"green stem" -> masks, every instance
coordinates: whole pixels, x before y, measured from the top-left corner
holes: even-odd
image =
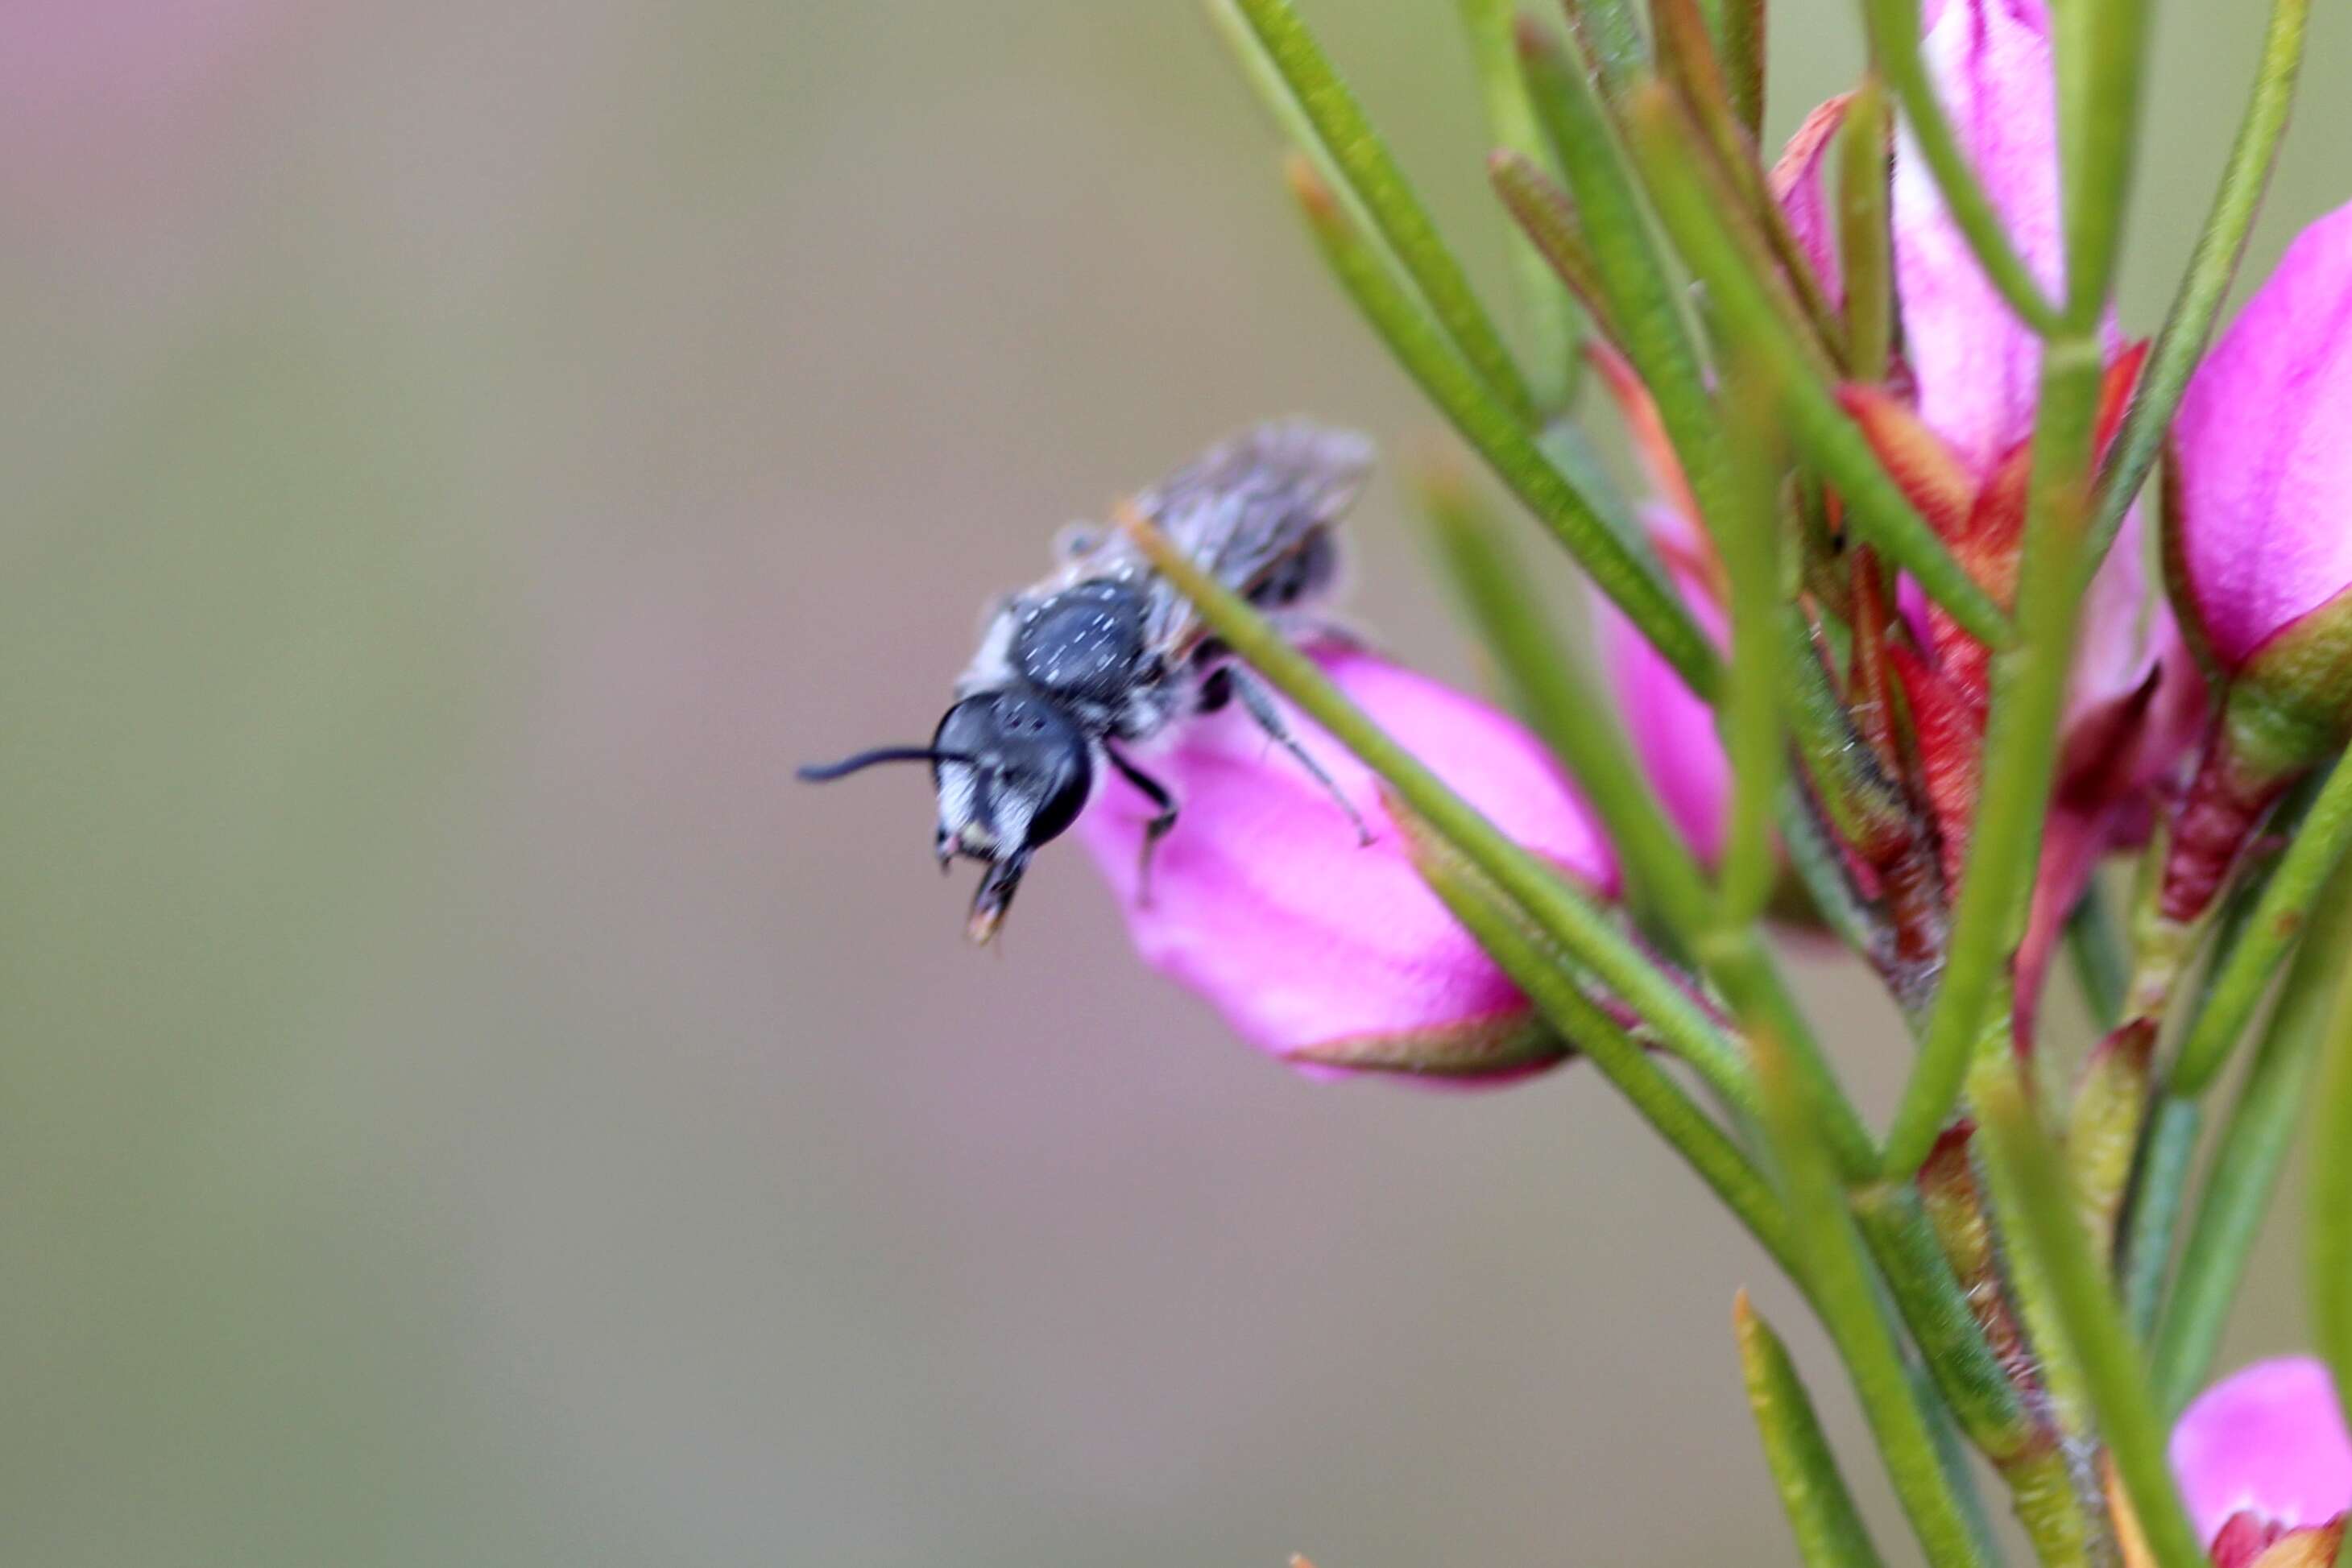
[[[2154,1364],[2161,1407],[2169,1414],[2179,1411],[2206,1377],[2304,1109],[2329,1009],[2352,938],[2352,874],[2341,871],[2316,909],[2309,936],[2282,985],[2277,1005],[2222,1132],[2185,1246],[2155,1346]],[[2159,1104],[2194,1107],[2194,1103],[2167,1098]]]
[[[1882,1562],[1863,1523],[1803,1383],[1780,1338],[1753,1308],[1744,1289],[1734,1299],[1734,1326],[1749,1400],[1768,1461],[1804,1563],[1811,1568],[1869,1568]]]
[[[1563,645],[1497,519],[1472,494],[1461,476],[1426,466],[1414,478],[1442,560],[1497,666],[1514,704],[1574,776],[1622,860],[1632,907],[1668,931],[1686,934],[1700,930],[1709,915],[1703,874],[1612,716],[1612,705],[1583,675],[1577,661]]]
[[[1874,74],[1867,76],[1850,97],[1839,138],[1840,256],[1843,273],[1849,372],[1855,380],[1875,383],[1885,376],[1892,353],[1894,318],[1890,181],[1890,124],[1885,88]]]
[[[1949,214],[1992,285],[2021,319],[2045,337],[2058,329],[2060,315],[2028,268],[1960,146],[1927,73],[1920,50],[1920,0],[1864,0],[1873,58],[1893,89]]]
[[[1737,200],[1737,210],[1788,286],[1811,329],[1832,358],[1842,360],[1846,351],[1843,321],[1830,301],[1759,162],[1757,144],[1738,117],[1721,61],[1696,0],[1651,0],[1661,72],[1674,83],[1718,175]]]
[[[2145,1344],[2153,1333],[2202,1119],[2196,1103],[2160,1092],[2150,1111],[2133,1194],[2122,1258],[2125,1305],[2135,1337]]]
[[[2310,1130],[2310,1171],[2305,1197],[2307,1285],[2315,1346],[2331,1370],[2339,1405],[2352,1416],[2347,1391],[2352,1389],[2352,980],[2340,980],[2320,1049],[2319,1077]]]
[[[1233,0],[1315,131],[1318,139],[1417,287],[1458,352],[1521,424],[1532,424],[1538,415],[1534,399],[1464,272],[1390,152],[1289,0]]]
[[[2052,1289],[2058,1324],[2084,1374],[2097,1424],[2158,1568],[2207,1568],[2208,1561],[2172,1483],[2166,1454],[2167,1429],[2149,1390],[2137,1344],[2071,1200],[2060,1152],[2035,1117],[2021,1081],[2014,1071],[1980,1075],[1977,1103],[1989,1159],[2009,1172],[2001,1188],[2015,1198],[2011,1242],[2032,1253]]]
[[[2075,334],[2095,331],[2112,286],[2131,180],[2147,47],[2148,0],[2076,0],[2053,7],[2067,281],[2062,330]]]
[[[2279,967],[2302,934],[2315,900],[2352,846],[2352,768],[2339,760],[2274,870],[2252,916],[2208,984],[2203,1006],[2181,1049],[2168,1085],[2174,1093],[2193,1099],[2217,1077]]]
[[[1567,956],[1532,924],[1527,912],[1407,806],[1392,802],[1391,812],[1409,839],[1416,864],[1433,891],[1566,1040],[1580,1051],[1720,1198],[1782,1269],[1797,1278],[1785,1207],[1745,1155],[1674,1080],[1654,1064],[1647,1052],[1575,985]]]
[[[1449,572],[1482,630],[1517,705],[1579,779],[1623,862],[1632,901],[1682,940],[1707,932],[1691,953],[1738,1011],[1761,1018],[1791,1045],[1831,1119],[1842,1167],[1855,1174],[1871,1167],[1874,1156],[1868,1131],[1820,1057],[1819,1045],[1749,918],[1727,928],[1716,920],[1699,865],[1660,805],[1655,789],[1609,719],[1610,705],[1585,682],[1554,634],[1497,526],[1458,481],[1424,473],[1420,487]]]
[[[1783,1174],[1795,1241],[1816,1310],[1846,1365],[1903,1509],[1931,1564],[1973,1564],[1986,1559],[1931,1427],[1929,1416],[1878,1301],[1862,1246],[1825,1154],[1820,1129],[1801,1082],[1773,1040],[1764,1036],[1754,1044],[1768,1114],[1765,1123]]]
[[[1736,362],[1726,371],[1726,423],[1728,432],[1727,515],[1718,520],[1717,538],[1729,588],[1730,659],[1721,728],[1733,779],[1730,809],[1720,866],[1716,928],[1743,934],[1760,917],[1778,872],[1772,819],[1783,779],[1787,748],[1782,722],[1780,537],[1775,492],[1781,465],[1773,449],[1766,403],[1743,363]]]
[[[2020,581],[2018,646],[1996,656],[1979,794],[1952,926],[1946,970],[1919,1057],[1887,1137],[1889,1172],[1906,1175],[1922,1162],[1952,1109],[2005,974],[2036,865],[2056,758],[2057,735],[2084,574],[2081,565],[2087,474],[2103,361],[2095,336],[2054,340],[2045,350]]]
[[[1762,134],[1768,31],[1766,0],[1725,0],[1719,47],[1734,110],[1752,145],[1759,142]]]
[[[1538,258],[1581,307],[1610,343],[1622,350],[1624,337],[1600,277],[1598,263],[1569,196],[1540,167],[1523,155],[1505,149],[1489,155],[1489,177],[1505,206]]]
[[[1664,255],[1656,243],[1612,125],[1581,61],[1570,59],[1555,40],[1537,27],[1522,26],[1518,38],[1521,58],[1537,112],[1569,184],[1622,347],[1648,392],[1704,516],[1698,520],[1712,535],[1723,526],[1725,471],[1720,416]]]
[[[1319,246],[1346,289],[1402,366],[1536,517],[1560,539],[1592,578],[1702,699],[1713,701],[1719,688],[1721,660],[1679,597],[1665,585],[1659,572],[1629,547],[1538,448],[1526,430],[1391,280],[1380,259],[1307,162],[1294,158],[1288,166],[1291,183]]]
[[[1515,10],[1512,0],[1457,0],[1486,111],[1489,135],[1495,145],[1542,166],[1546,160],[1543,138],[1519,68],[1514,40]],[[1573,305],[1556,284],[1550,266],[1527,236],[1515,235],[1508,243],[1519,280],[1519,298],[1537,379],[1538,405],[1549,411],[1565,407],[1576,381],[1578,328]]]
[[[2289,114],[2302,58],[2310,0],[2273,0],[2256,79],[2216,196],[2183,278],[2142,371],[2136,392],[2105,464],[2091,551],[2095,559],[2111,546],[2131,505],[2160,455],[2172,417],[2211,336],[2218,312],[2237,271]]]
[[[1665,89],[1654,83],[1633,90],[1627,102],[1633,150],[1662,218],[1695,272],[1705,284],[1727,329],[1774,388],[1794,439],[1843,499],[1853,532],[1906,570],[1971,634],[1993,647],[2006,647],[2014,638],[2007,618],[1909,502],[1815,369],[1815,359],[1788,324],[1787,313],[1773,303],[1769,285],[1722,224],[1717,198],[1699,177],[1690,133]]]
[[[1506,894],[1521,905],[1546,938],[1570,955],[1656,1031],[1663,1045],[1692,1066],[1727,1102],[1752,1114],[1756,1105],[1754,1080],[1740,1043],[1721,1030],[1700,1005],[1615,926],[1605,912],[1541,860],[1523,850],[1367,716],[1292,642],[1230,589],[1213,580],[1147,520],[1129,511],[1120,520],[1145,556],[1235,653],[1332,735]]]

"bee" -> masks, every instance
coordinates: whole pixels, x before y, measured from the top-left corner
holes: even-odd
[[[1002,599],[986,616],[979,646],[929,745],[884,747],[798,772],[803,780],[827,782],[884,762],[929,762],[937,795],[936,853],[944,871],[960,856],[983,862],[966,932],[982,944],[998,929],[1034,852],[1077,820],[1107,767],[1154,809],[1142,841],[1139,897],[1148,901],[1151,852],[1177,822],[1181,803],[1137,758],[1169,742],[1188,720],[1234,702],[1329,793],[1366,843],[1371,837],[1360,814],[1292,733],[1266,688],[1206,629],[1187,600],[1164,580],[1120,529],[1074,524],[1055,540],[1055,569],[1034,586]],[[1323,617],[1340,564],[1337,526],[1370,474],[1373,447],[1362,435],[1300,422],[1272,422],[1244,430],[1120,505],[1159,527],[1187,556],[1303,643],[1341,636]]]

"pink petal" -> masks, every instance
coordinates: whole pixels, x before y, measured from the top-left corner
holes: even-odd
[[[1702,862],[1713,866],[1722,852],[1732,789],[1731,772],[1710,707],[1689,689],[1676,671],[1609,600],[1596,591],[1591,596],[1599,653],[1638,761],[1658,792],[1668,815]],[[1693,571],[1670,566],[1669,574],[1703,629],[1719,647],[1728,642],[1726,615]],[[1652,507],[1643,515],[1670,562],[1688,559],[1677,545],[1696,539],[1696,529],[1670,507]]]
[[[1297,761],[1274,746],[1236,703],[1186,726],[1171,751],[1137,759],[1177,794],[1182,817],[1157,852],[1149,904],[1138,902],[1138,858],[1149,805],[1115,775],[1105,779],[1076,829],[1113,890],[1144,960],[1206,998],[1247,1040],[1289,1057],[1341,1041],[1475,1029],[1526,1018],[1528,1003],[1422,882],[1382,803],[1375,777],[1309,718],[1279,704],[1299,742],[1324,767],[1378,836],[1365,847],[1340,809]],[[1320,652],[1318,662],[1360,706],[1507,834],[1605,895],[1617,889],[1615,862],[1595,825],[1541,745],[1514,720],[1468,695],[1358,649]]]
[[[2198,621],[2218,661],[2232,670],[2271,637],[2352,584],[2352,204],[2307,226],[2191,380],[2174,426],[2179,476],[2178,546]]]
[[[2029,432],[2037,398],[2039,341],[2000,299],[1951,219],[1906,123],[1899,131],[1893,195],[1896,274],[1909,361],[1916,377],[1921,414],[1979,475]],[[2048,290],[2057,286],[2063,255],[2058,207],[2054,90],[2047,18],[2039,0],[1949,0],[1928,9],[1923,51],[1958,137],[2030,270]]]
[[[1770,189],[1830,301],[1836,303],[1843,299],[1842,265],[1836,245],[1838,217],[1826,188],[1822,167],[1843,123],[1851,95],[1839,95],[1812,110],[1787,143],[1769,174]]]
[[[2211,1541],[2233,1513],[2247,1511],[2290,1528],[2323,1525],[2352,1503],[2352,1448],[2329,1374],[2320,1362],[2305,1356],[2256,1363],[2206,1390],[2188,1408],[2173,1430],[2170,1461],[2201,1541]]]

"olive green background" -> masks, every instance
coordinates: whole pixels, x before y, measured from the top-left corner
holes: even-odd
[[[1267,133],[1189,3],[242,3],[204,47],[100,29],[86,46],[171,53],[0,116],[0,466],[11,499],[0,567],[0,1560],[11,1564],[1276,1564],[1298,1549],[1327,1568],[1791,1561],[1737,1384],[1727,1308],[1741,1282],[1792,1333],[1893,1555],[1907,1555],[1845,1396],[1785,1289],[1590,1072],[1487,1095],[1305,1083],[1227,1040],[1206,1008],[1140,970],[1082,855],[1045,855],[998,952],[959,941],[964,886],[940,883],[919,772],[806,790],[793,762],[929,732],[986,596],[1034,574],[1049,533],[1235,423],[1295,410],[1361,424],[1392,447],[1429,422],[1319,274],[1279,194]],[[1444,0],[1315,0],[1307,6],[1486,281],[1502,280],[1465,60]],[[2245,0],[2163,5],[2126,320],[2150,329],[2222,159],[2260,26]],[[2305,105],[2254,249],[2265,267],[2300,221],[2351,195],[2352,18],[2322,5]],[[1395,490],[1384,477],[1360,509],[1358,616],[1404,655],[1471,677]],[[1780,0],[1773,40],[1776,129],[1851,75],[1855,29],[1827,0]],[[1808,975],[1874,1113],[1888,1105],[1906,1051],[1882,1002],[1840,970]],[[2291,1249],[2273,1236],[2231,1354],[2293,1347],[2301,1334]],[[42,0],[1,24],[39,70]]]

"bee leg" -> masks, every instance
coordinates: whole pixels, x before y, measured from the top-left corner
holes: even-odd
[[[1139,858],[1138,904],[1147,906],[1150,904],[1150,871],[1153,855],[1159,842],[1175,825],[1179,813],[1178,806],[1168,788],[1130,763],[1118,750],[1106,743],[1103,749],[1118,774],[1157,808],[1155,814],[1147,823]]]
[[[1253,673],[1240,666],[1228,665],[1226,669],[1231,691],[1250,716],[1275,742],[1287,751],[1322,786],[1355,826],[1360,843],[1369,846],[1375,839],[1360,812],[1317,760],[1295,738],[1267,690]]]

